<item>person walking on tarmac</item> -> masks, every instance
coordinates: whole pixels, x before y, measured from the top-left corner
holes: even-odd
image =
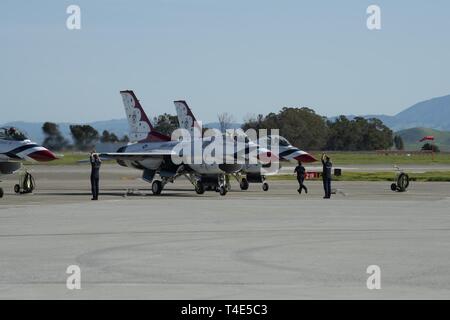
[[[299,189],[297,190],[301,195],[303,188],[305,191],[305,193],[308,193],[308,189],[307,188],[304,184],[305,177],[306,171],[305,167],[302,165],[301,161],[298,161],[298,165],[296,166],[294,171],[297,175],[297,180],[299,184]]]
[[[332,164],[329,157],[325,154],[322,154],[321,160],[323,165],[323,169],[322,174],[324,190],[325,194],[324,199],[330,199],[331,197],[331,182]]]
[[[90,155],[91,171],[90,179],[91,185],[92,199],[90,200],[98,200],[99,188],[99,180],[100,174],[99,174],[101,163],[101,161],[98,155],[95,150],[93,150]]]

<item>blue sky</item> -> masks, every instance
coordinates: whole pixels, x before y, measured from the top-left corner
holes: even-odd
[[[83,122],[125,117],[118,90],[134,89],[150,116],[166,112],[175,113],[172,100],[186,99],[198,117],[206,122],[215,121],[218,113],[228,111],[240,122],[247,115],[276,111],[285,106],[308,106],[327,116],[342,114],[394,114],[419,101],[450,93],[450,18],[450,2],[446,0],[422,1],[376,1],[354,0],[343,1],[257,0],[164,0],[130,1],[117,0],[63,1],[33,1],[1,0],[0,5],[0,53],[1,123],[15,120]],[[366,8],[371,4],[380,5],[382,12],[382,31],[369,31],[366,27]],[[66,30],[66,7],[74,3],[81,7],[81,31]]]

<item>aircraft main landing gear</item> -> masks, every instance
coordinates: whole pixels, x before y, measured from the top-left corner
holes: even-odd
[[[152,191],[154,195],[160,195],[163,189],[163,185],[161,181],[157,180],[154,180],[152,184]]]
[[[243,190],[248,190],[249,186],[249,183],[247,179],[246,178],[242,178],[241,182],[240,183],[240,189]]]
[[[195,190],[197,194],[203,194],[205,191],[204,185],[200,182],[197,182],[196,187],[195,185]]]
[[[152,187],[151,187],[153,195],[160,195],[166,184],[170,182],[171,183],[173,183],[177,177],[181,175],[182,174],[178,173],[173,176],[165,177],[167,176],[160,176],[161,180],[154,180],[152,183]]]
[[[4,194],[4,192],[2,188],[0,188],[0,198],[2,198]]]

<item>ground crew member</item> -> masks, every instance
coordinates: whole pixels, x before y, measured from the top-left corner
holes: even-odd
[[[100,174],[99,174],[101,163],[101,161],[97,153],[93,150],[90,155],[91,171],[90,179],[91,183],[92,200],[98,200],[99,188],[99,178]]]
[[[294,172],[297,173],[297,180],[299,184],[299,189],[297,190],[301,195],[303,188],[305,191],[305,193],[308,193],[307,187],[304,184],[306,170],[304,166],[303,167],[301,161],[298,161],[298,164],[295,169]]]
[[[331,197],[331,182],[332,164],[329,157],[325,154],[322,154],[321,160],[323,165],[322,177],[323,179],[323,185],[325,194],[324,199],[330,199]]]

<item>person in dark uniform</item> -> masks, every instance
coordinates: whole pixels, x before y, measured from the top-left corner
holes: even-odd
[[[90,179],[91,183],[92,200],[98,200],[99,188],[99,181],[101,161],[97,153],[93,150],[90,155],[91,171]]]
[[[329,157],[327,155],[323,154],[322,155],[321,160],[323,165],[323,169],[322,174],[324,190],[325,194],[324,199],[330,199],[331,197],[331,182],[332,164]]]
[[[303,188],[305,191],[305,193],[308,193],[308,189],[307,188],[304,184],[305,177],[306,171],[305,167],[304,167],[300,161],[298,161],[298,165],[296,167],[294,171],[297,175],[297,180],[299,184],[299,189],[297,190],[301,195]]]

